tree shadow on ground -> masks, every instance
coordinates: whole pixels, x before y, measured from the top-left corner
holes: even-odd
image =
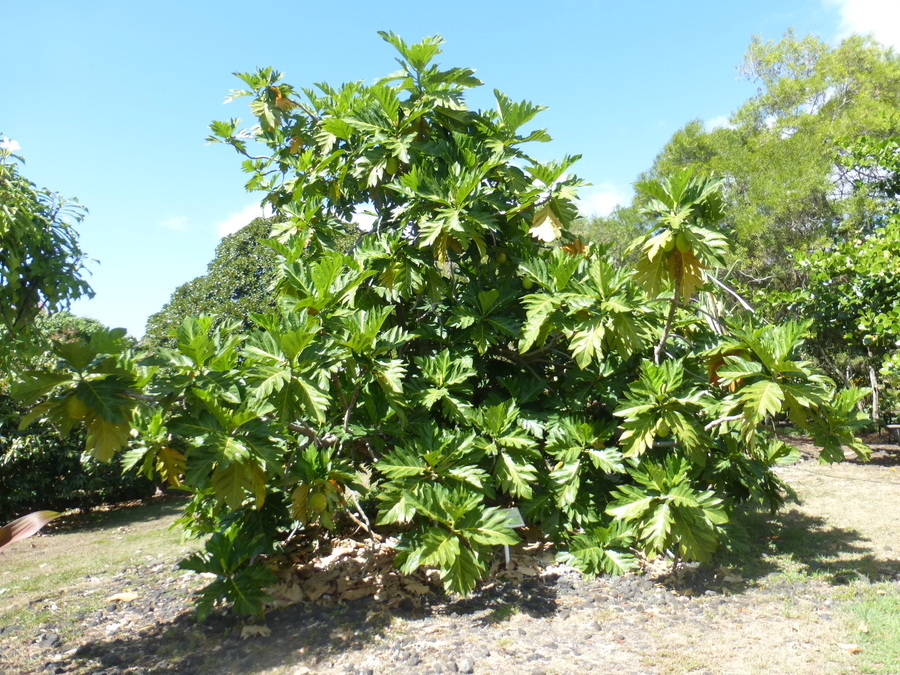
[[[66,533],[87,533],[121,527],[126,527],[169,517],[173,518],[183,514],[185,503],[188,498],[180,494],[166,494],[147,500],[135,500],[109,505],[87,511],[78,511],[64,514],[45,527],[41,536]]]
[[[826,519],[806,514],[796,509],[788,508],[773,515],[766,511],[746,511],[739,516],[738,522],[746,529],[749,536],[749,549],[721,555],[707,572],[714,573],[716,565],[721,565],[736,570],[746,581],[755,581],[779,571],[786,571],[820,578],[833,585],[841,585],[863,578],[873,581],[892,580],[900,576],[900,560],[879,558],[867,544],[869,540],[858,530],[831,526]]]
[[[126,668],[131,672],[166,673],[247,673],[301,664],[312,669],[328,669],[339,656],[369,648],[374,640],[390,639],[392,623],[397,619],[413,622],[437,616],[465,616],[484,624],[500,623],[516,613],[539,618],[557,613],[557,578],[552,575],[529,578],[517,583],[495,579],[465,599],[436,594],[423,596],[417,600],[405,599],[399,607],[389,608],[369,598],[343,603],[299,603],[269,611],[261,622],[246,630],[246,639],[242,638],[243,620],[230,615],[215,612],[205,623],[197,623],[192,612],[184,610],[171,621],[120,637],[95,639],[80,646],[67,663],[77,663],[82,672],[115,674]]]
[[[118,638],[93,640],[81,646],[71,658],[88,672],[126,668],[132,671],[158,673],[246,673],[302,663],[311,667],[326,667],[338,654],[363,648],[378,636],[384,635],[391,622],[391,613],[378,610],[366,601],[343,605],[316,605],[301,603],[269,612],[264,619],[242,635],[243,623],[239,618],[215,613],[203,623],[196,623],[193,612],[185,611],[171,622]]]
[[[871,445],[872,454],[871,458],[865,463],[883,467],[895,467],[900,466],[900,446],[884,444]]]
[[[371,646],[374,641],[391,641],[394,621],[398,619],[409,622],[435,617],[467,616],[474,624],[499,624],[517,613],[542,618],[558,613],[561,596],[573,591],[564,585],[579,583],[564,575],[549,574],[512,581],[493,579],[469,597],[461,599],[434,594],[406,600],[392,609],[369,598],[341,603],[300,603],[273,610],[242,640],[243,621],[225,614],[214,614],[200,625],[189,610],[181,610],[171,620],[134,632],[94,638],[59,665],[76,667],[78,671],[113,675],[123,672],[172,673],[245,673],[303,665],[314,671],[335,669],[335,662]],[[851,583],[863,578],[878,581],[900,575],[900,561],[878,558],[858,530],[830,526],[827,520],[790,508],[773,515],[765,511],[746,511],[739,518],[749,535],[749,550],[720,556],[711,564],[681,568],[687,574],[659,580],[677,588],[692,587],[698,594],[710,589],[732,593],[749,592],[759,581],[776,591],[792,592],[793,575],[771,583],[764,578],[784,570],[801,578],[814,577],[835,585]],[[741,577],[745,583],[725,582],[719,566],[724,566]]]

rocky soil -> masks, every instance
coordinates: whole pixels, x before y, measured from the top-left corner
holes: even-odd
[[[784,470],[808,503],[779,513],[772,528],[754,529],[756,552],[747,559],[723,557],[713,565],[650,566],[643,575],[589,579],[553,562],[551,553],[535,549],[514,552],[507,579],[496,578],[467,600],[412,592],[341,600],[340,584],[295,593],[300,601],[271,610],[261,622],[245,625],[229,616],[213,615],[204,625],[195,623],[190,608],[191,594],[207,582],[198,575],[178,570],[174,560],[140,561],[111,575],[87,578],[54,596],[36,600],[33,610],[47,612],[47,620],[25,631],[15,626],[0,626],[0,671],[12,673],[102,673],[109,675],[149,673],[484,673],[643,673],[860,673],[858,631],[843,608],[868,588],[900,598],[900,525],[895,509],[900,500],[900,455],[894,446],[883,446],[872,464],[823,467],[808,459]],[[97,595],[107,601],[85,612],[54,611],[52,607]],[[900,672],[900,664],[883,664],[882,672]]]

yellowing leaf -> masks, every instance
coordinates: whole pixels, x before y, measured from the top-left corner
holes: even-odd
[[[562,250],[568,254],[573,256],[582,255],[586,255],[589,251],[589,246],[584,244],[578,237],[573,241],[566,245],[562,246]]]
[[[562,225],[558,218],[552,211],[548,204],[537,211],[534,218],[533,225],[529,232],[533,237],[543,242],[550,243],[559,238],[562,230]]]
[[[667,257],[667,263],[669,270],[670,278],[676,282],[681,292],[682,300],[686,303],[704,284],[703,271],[705,267],[697,258],[692,250],[684,252],[676,251]]]
[[[168,447],[162,447],[157,455],[157,470],[162,478],[173,486],[177,486],[181,485],[181,477],[184,473],[186,466],[186,459],[184,455],[175,449]]]
[[[220,501],[224,502],[233,510],[240,508],[244,501],[250,477],[248,468],[238,463],[233,463],[224,468],[217,468],[212,475],[212,486],[216,496]]]
[[[284,111],[288,111],[296,107],[296,104],[289,99],[285,97],[279,97],[275,102],[276,107]]]
[[[309,512],[308,499],[310,490],[308,485],[302,484],[296,487],[291,496],[291,512],[294,519],[305,525],[309,522]]]
[[[256,510],[261,509],[264,503],[267,493],[266,472],[257,464],[253,464],[251,468],[250,479],[250,485],[254,497]]]
[[[96,459],[102,462],[110,461],[116,451],[127,443],[129,435],[130,427],[127,423],[117,424],[110,423],[100,417],[95,416],[89,413],[88,434],[86,445],[86,450],[92,454]]]
[[[275,97],[274,105],[282,111],[288,111],[296,107],[296,104],[282,94],[280,87],[270,86],[269,88],[271,92]]]

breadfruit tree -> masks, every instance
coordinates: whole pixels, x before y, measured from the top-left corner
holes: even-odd
[[[722,203],[718,182],[686,172],[645,184],[648,229],[635,245],[637,269],[623,269],[568,234],[579,180],[569,171],[576,158],[540,163],[529,154],[529,145],[550,139],[546,131],[529,127],[542,107],[495,92],[496,108],[476,111],[466,105],[465,92],[480,84],[470,69],[438,67],[439,37],[409,45],[392,33],[381,34],[399,53],[400,70],[376,82],[296,90],[271,68],[239,75],[257,125],[243,132],[239,120],[212,123],[212,140],[229,144],[242,155],[250,189],[259,190],[282,218],[270,244],[279,253],[278,310],[252,316],[256,328],[242,332],[208,318],[189,318],[175,331],[174,346],[149,354],[134,352],[114,333],[97,333],[87,345],[57,347],[61,369],[24,375],[18,395],[37,404],[32,416],[88,425],[88,449],[101,458],[124,451],[130,462],[194,493],[186,521],[198,532],[211,533],[204,550],[185,564],[218,575],[200,601],[201,616],[223,599],[240,612],[259,611],[273,577],[266,561],[293,542],[365,531],[367,536],[397,535],[400,568],[435,567],[450,591],[467,594],[485,573],[497,546],[519,542],[506,509],[516,507],[530,528],[557,543],[562,557],[588,572],[621,572],[634,566],[636,553],[706,560],[719,546],[740,540],[730,515],[740,502],[781,503],[784,487],[771,468],[793,452],[764,428],[764,422],[784,415],[813,434],[828,462],[842,458],[841,443],[866,452],[851,436],[861,390],[838,391],[829,379],[796,356],[804,325],[755,325],[751,317],[723,316],[724,301],[710,277],[729,245],[716,226]],[[365,231],[356,224],[365,212],[373,222]],[[353,246],[337,246],[350,233]]]

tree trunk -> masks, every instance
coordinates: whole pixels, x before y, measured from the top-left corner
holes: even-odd
[[[875,368],[871,364],[873,357],[871,350],[867,346],[867,353],[869,361],[868,368],[870,384],[872,391],[872,421],[877,425],[880,420],[880,412],[879,389]]]
[[[665,349],[665,345],[669,336],[678,304],[679,297],[678,296],[679,290],[676,284],[675,294],[671,303],[667,319],[660,342],[658,344],[654,350],[654,361],[656,365],[660,364],[662,355]]]
[[[875,368],[869,365],[869,373],[870,385],[872,389],[872,420],[877,424],[880,418],[880,411],[879,390]]]

